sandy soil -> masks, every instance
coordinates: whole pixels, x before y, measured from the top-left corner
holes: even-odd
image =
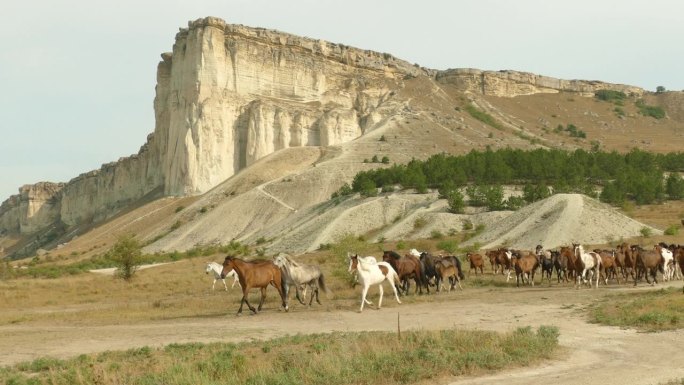
[[[526,384],[552,381],[556,384],[575,384],[585,382],[605,384],[655,384],[684,377],[684,368],[673,361],[684,347],[684,332],[643,333],[586,323],[584,307],[612,293],[654,289],[650,287],[613,286],[608,288],[575,290],[569,286],[527,288],[481,288],[441,294],[429,303],[397,304],[392,297],[385,297],[383,309],[377,310],[372,306],[360,313],[356,313],[357,303],[338,310],[329,300],[321,307],[310,309],[297,305],[287,314],[268,305],[259,315],[234,316],[238,304],[229,303],[225,316],[169,320],[139,324],[75,327],[62,326],[0,325],[0,366],[47,356],[66,358],[81,354],[146,346],[157,347],[171,343],[237,341],[272,338],[289,334],[373,330],[396,331],[398,313],[402,330],[460,328],[504,331],[523,326],[556,325],[560,330],[560,340],[563,350],[558,359],[533,367],[505,371],[484,377],[446,379],[440,383],[465,384]],[[683,285],[680,280],[656,287]],[[373,287],[371,300],[377,300],[377,289]]]

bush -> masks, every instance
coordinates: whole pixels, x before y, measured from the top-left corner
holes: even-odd
[[[664,232],[665,235],[669,235],[672,236],[677,235],[679,230],[679,226],[675,224],[668,227]]]
[[[455,254],[457,252],[458,248],[458,242],[454,240],[443,240],[445,241],[441,241],[436,244],[437,248],[445,251],[451,254]]]
[[[433,230],[432,229],[430,238],[433,239],[441,239],[443,238],[443,234],[438,230]]]
[[[423,217],[419,217],[414,220],[414,224],[413,225],[414,229],[420,229],[426,226],[427,224],[427,220]]]
[[[131,235],[120,236],[117,242],[110,251],[110,258],[115,261],[117,268],[115,276],[126,281],[132,280],[140,264],[142,252],[140,243]]]
[[[641,235],[646,238],[650,237],[652,234],[652,232],[651,228],[645,226],[640,229],[640,231]]]
[[[624,92],[604,89],[605,90],[599,90],[595,92],[595,97],[600,100],[607,101],[611,101],[622,100],[626,99],[627,95]]]
[[[464,213],[465,203],[463,194],[458,190],[454,190],[446,194],[449,207],[449,211],[453,213]]]
[[[658,106],[652,106],[646,105],[644,101],[641,99],[636,102],[636,105],[642,115],[652,117],[656,119],[661,119],[666,116],[665,112],[663,108]]]

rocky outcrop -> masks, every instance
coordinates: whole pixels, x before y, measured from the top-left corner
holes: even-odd
[[[41,182],[33,185],[24,185],[19,190],[19,194],[12,196],[0,205],[0,234],[7,232],[16,233],[33,233],[54,223],[59,217],[61,202],[61,191],[64,186],[64,183],[57,183]]]
[[[438,72],[436,78],[438,82],[453,85],[465,92],[470,92],[490,96],[511,97],[543,93],[573,92],[583,96],[593,97],[596,91],[605,89],[623,92],[628,95],[641,96],[644,92],[642,88],[626,85],[605,83],[598,81],[574,80],[565,80],[523,72],[507,70],[497,71],[485,71],[474,69],[451,69]]]

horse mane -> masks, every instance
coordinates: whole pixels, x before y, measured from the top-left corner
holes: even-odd
[[[392,250],[388,251],[384,251],[384,254],[387,255],[388,255],[394,259],[400,259],[401,257],[401,255],[394,251],[390,251]]]

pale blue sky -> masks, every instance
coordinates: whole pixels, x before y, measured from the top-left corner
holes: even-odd
[[[171,50],[176,32],[190,20],[206,16],[217,16],[229,22],[273,29],[392,54],[408,61],[436,69],[467,67],[490,70],[512,69],[567,79],[599,80],[634,85],[653,91],[660,84],[671,90],[684,90],[684,2],[677,0],[506,0],[336,1],[314,0],[280,1],[246,0],[136,0],[32,0],[4,2],[0,7],[0,35],[3,43],[0,49],[0,202],[16,192],[21,185],[41,181],[63,182],[126,155],[135,154],[154,128],[153,105],[156,69],[161,53]]]

